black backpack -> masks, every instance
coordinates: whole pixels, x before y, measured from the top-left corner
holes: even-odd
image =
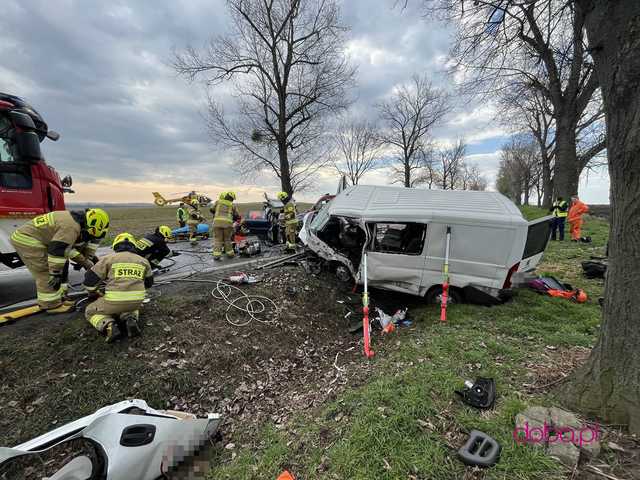
[[[581,263],[584,275],[590,279],[600,278],[604,278],[607,267],[605,263],[593,261],[585,261]]]

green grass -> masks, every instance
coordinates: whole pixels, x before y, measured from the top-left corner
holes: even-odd
[[[233,459],[228,451],[219,452],[209,479],[275,479],[283,469],[288,469],[299,479],[438,479],[461,479],[472,473],[456,459],[454,448],[460,447],[470,429],[482,430],[496,438],[503,446],[500,463],[483,474],[485,479],[550,479],[568,477],[562,467],[534,448],[515,445],[512,439],[514,416],[528,404],[558,404],[552,394],[529,395],[523,384],[531,382],[525,363],[539,361],[547,348],[568,349],[578,346],[591,347],[598,332],[601,314],[596,300],[602,291],[602,281],[584,279],[580,272],[580,261],[602,254],[608,233],[608,223],[587,216],[584,233],[593,237],[593,245],[551,241],[540,269],[587,291],[590,297],[586,304],[578,304],[522,290],[511,303],[492,308],[464,305],[450,307],[447,325],[439,324],[437,308],[420,306],[410,312],[417,328],[400,332],[397,337],[373,338],[376,357],[370,362],[374,373],[361,387],[350,390],[316,411],[295,417],[282,431],[265,424],[259,435],[237,440],[235,444],[246,444]],[[482,414],[456,401],[453,390],[461,387],[464,379],[473,379],[478,376],[490,376],[496,378],[499,396],[495,410]],[[546,215],[544,210],[527,207],[522,209],[529,219]]]

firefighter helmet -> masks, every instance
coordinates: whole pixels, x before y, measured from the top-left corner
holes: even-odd
[[[158,233],[159,233],[166,239],[170,239],[172,236],[172,232],[171,228],[165,225],[163,225],[158,227]]]
[[[136,242],[135,237],[129,233],[125,232],[116,236],[112,244],[112,249],[116,250],[117,246],[126,242],[130,243],[132,245],[130,246],[135,246]]]
[[[190,202],[190,204],[194,207],[198,207],[199,205],[199,201],[197,199],[193,198]]]
[[[289,197],[288,193],[283,191],[281,191],[276,194],[278,195],[276,195],[279,200],[284,201]]]
[[[232,191],[227,191],[226,194],[227,198],[231,200],[231,201],[235,201],[236,199],[236,193]]]
[[[106,234],[109,228],[109,216],[105,211],[99,208],[93,208],[86,211],[86,219],[87,231],[92,237],[99,238],[103,238]]]

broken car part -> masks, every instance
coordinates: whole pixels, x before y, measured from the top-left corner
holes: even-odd
[[[494,405],[496,396],[496,387],[494,379],[478,377],[475,382],[465,381],[464,387],[461,391],[456,390],[455,393],[459,395],[464,403],[479,409],[489,409]]]
[[[43,479],[42,475],[26,477],[30,470],[19,472],[20,468],[28,465],[31,458],[34,465],[44,465],[42,459],[56,447],[64,447],[81,440],[90,451],[88,455],[79,455],[66,465],[58,465],[55,472],[45,472],[48,477],[60,480],[89,479],[122,480],[154,480],[163,476],[193,455],[215,435],[221,422],[220,415],[210,414],[203,418],[182,412],[155,410],[142,400],[127,400],[102,408],[90,415],[67,424],[13,448],[0,448],[0,478]]]
[[[468,439],[464,446],[458,450],[458,456],[464,464],[469,466],[490,467],[497,463],[500,455],[501,447],[496,441],[485,433],[476,430],[472,430]]]
[[[367,255],[365,254],[363,258],[364,286],[364,290],[362,298],[363,306],[363,320],[362,325],[363,331],[364,353],[367,358],[372,358],[374,355],[374,351],[370,347],[370,335],[369,312],[368,281],[367,283]]]
[[[450,239],[449,273],[450,297],[454,292],[464,301],[474,300],[489,304],[499,303],[510,297],[512,283],[535,268],[541,259],[549,239],[551,217],[545,217],[528,223],[513,202],[497,192],[427,190],[396,187],[355,185],[345,189],[319,211],[305,216],[303,229],[298,236],[307,247],[335,269],[338,265],[347,268],[359,285],[363,283],[362,262],[364,254],[368,255],[368,281],[370,286],[424,297],[435,290],[442,288],[443,277],[442,273],[448,226],[456,233]]]
[[[449,286],[449,256],[450,250],[451,228],[450,226],[446,226],[446,242],[445,255],[443,265],[443,279],[441,301],[441,308],[440,321],[445,322],[446,320],[446,313],[448,300]]]

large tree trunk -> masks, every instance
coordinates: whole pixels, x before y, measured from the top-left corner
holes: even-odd
[[[294,194],[293,187],[291,181],[291,172],[289,163],[288,159],[288,155],[286,142],[279,142],[278,147],[279,158],[280,164],[280,175],[281,185],[282,191],[287,192],[290,196]]]
[[[609,245],[609,263],[606,281],[602,324],[599,339],[585,366],[577,372],[562,390],[566,403],[583,411],[601,417],[606,423],[627,424],[632,433],[640,433],[640,325],[637,300],[640,281],[640,138],[640,2],[636,0],[576,0],[577,5],[588,15],[586,25],[590,46],[603,94],[606,114],[610,184],[611,218]]]
[[[576,150],[576,126],[574,121],[566,115],[559,111],[556,121],[557,126],[556,135],[556,157],[554,177],[554,182],[555,192],[557,196],[561,196],[567,199],[578,193],[579,177],[579,172],[577,155]]]

